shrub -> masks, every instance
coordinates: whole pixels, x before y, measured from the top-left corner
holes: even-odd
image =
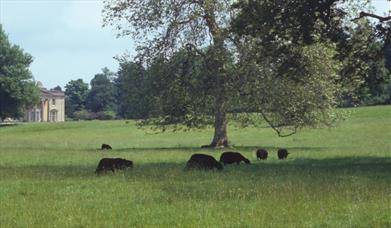
[[[111,111],[104,111],[100,112],[94,113],[95,114],[95,118],[93,119],[104,120],[108,120],[115,119],[116,115],[115,112]]]
[[[90,113],[86,110],[82,110],[74,112],[73,116],[74,118],[74,120],[91,120],[91,116]]]

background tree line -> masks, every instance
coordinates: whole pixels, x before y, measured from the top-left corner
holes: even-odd
[[[173,118],[186,109],[205,108],[211,100],[199,93],[213,85],[204,67],[205,57],[189,55],[185,50],[175,53],[171,59],[158,58],[151,62],[150,67],[145,67],[141,64],[124,59],[120,60],[118,72],[110,72],[107,68],[103,68],[102,73],[96,74],[89,84],[80,79],[70,81],[65,87],[66,99],[66,113],[68,117],[76,119],[112,119],[116,118],[133,119],[142,119],[157,116],[161,113],[170,113],[169,118]],[[375,33],[373,25],[366,21],[350,31],[350,36],[341,41],[341,50],[336,53],[336,58],[340,59],[341,67],[338,74],[344,75],[343,95],[338,102],[338,106],[345,107],[372,105],[391,104],[391,87],[390,72],[386,66],[385,53],[383,49],[384,41],[374,38],[368,43],[368,37]],[[237,100],[230,112],[234,113],[253,110],[243,110],[240,100]],[[198,95],[200,99],[197,104],[189,107],[188,101]],[[187,92],[195,92],[194,96],[185,97]],[[210,121],[207,116],[199,116],[205,121]]]
[[[101,73],[96,74],[90,83],[91,87],[81,79],[72,80],[65,85],[65,112],[67,117],[71,119],[79,120],[102,119],[113,119],[116,117],[116,113],[115,90],[113,82],[113,73],[106,68],[103,68]]]

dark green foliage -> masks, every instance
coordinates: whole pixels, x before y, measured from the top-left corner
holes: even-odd
[[[75,111],[72,116],[73,116],[73,119],[78,120],[90,120],[91,118],[90,114],[87,110],[83,109],[81,110]]]
[[[338,53],[336,57],[343,65],[343,66],[340,72],[341,77],[342,91],[341,103],[347,105],[353,105],[358,103],[359,99],[359,90],[363,85],[369,69],[368,62],[374,58],[373,53],[369,53],[371,44],[369,43],[375,40],[369,38],[374,29],[369,25],[369,21],[365,21],[364,23],[359,23],[356,27],[347,29],[343,38],[339,39],[337,43]]]
[[[74,113],[76,112],[83,111],[85,108],[85,102],[87,95],[89,91],[87,83],[84,83],[82,79],[79,79],[75,80],[70,80],[65,87],[65,112],[68,117],[74,117]],[[79,118],[75,116],[76,120],[77,119]]]
[[[384,55],[386,59],[386,66],[390,72],[391,70],[391,43],[390,43],[386,45],[385,44],[384,51]]]
[[[3,119],[7,117],[12,117],[17,118],[22,116],[26,108],[35,104],[38,103],[39,97],[39,92],[38,87],[36,87],[31,73],[29,67],[33,60],[32,56],[30,54],[26,53],[18,46],[10,43],[7,36],[0,25],[0,119]]]
[[[112,82],[113,77],[113,73],[108,70],[107,68],[103,68],[101,74],[96,74],[94,78],[91,81],[91,88],[86,98],[86,107],[89,111],[93,112],[110,111],[115,111],[115,90],[114,85]]]
[[[295,44],[301,43],[310,44],[316,41],[319,34],[330,36],[336,32],[340,28],[341,18],[344,16],[343,11],[336,7],[336,3],[345,1],[337,0],[311,1],[293,0],[288,1],[268,0],[256,1],[240,1],[232,7],[239,9],[239,13],[233,22],[233,27],[239,35],[247,35],[259,37],[259,42],[266,44],[270,44],[268,55],[273,53],[276,50],[283,49],[286,44],[294,43]]]
[[[73,113],[73,119],[76,120],[111,120],[116,118],[116,113],[112,111],[91,112],[87,111],[89,110],[82,109],[84,110],[77,111]]]
[[[234,31],[245,48],[240,52],[241,60],[238,65],[242,76],[240,106],[245,109],[259,113],[280,136],[290,135],[305,126],[330,125],[336,118],[333,109],[336,105],[340,86],[337,73],[339,66],[338,62],[333,59],[335,55],[335,45],[330,42],[328,37],[332,34],[332,30],[340,25],[332,20],[340,12],[333,6],[332,1],[321,2],[282,1],[243,1],[234,6],[240,10],[239,16],[232,23]]]
[[[357,16],[353,19],[354,25],[345,27],[344,36],[338,42],[339,55],[338,58],[342,60],[344,65],[341,72],[342,78],[346,85],[359,85],[352,89],[348,87],[344,91],[344,97],[342,105],[348,106],[359,105],[364,105],[387,104],[391,95],[387,89],[390,84],[391,77],[390,56],[388,53],[391,42],[391,17],[386,17],[374,14],[367,10],[362,10],[361,6],[361,12],[354,12]],[[366,5],[365,3],[357,1],[356,5]]]
[[[289,66],[285,72],[272,69],[281,67],[276,60],[267,58],[256,61],[263,68],[244,66],[243,73],[246,77],[245,87],[241,105],[260,114],[277,132],[281,136],[289,135],[296,132],[296,130],[305,126],[313,126],[324,125],[329,126],[337,119],[333,107],[336,107],[336,98],[338,95],[339,85],[337,84],[338,74],[337,76],[338,65],[333,59],[335,51],[332,45],[318,43],[303,47],[291,47],[291,52],[294,57],[293,63],[299,64],[297,68]],[[281,60],[280,64],[286,65],[288,63]],[[251,70],[257,73],[247,73]]]
[[[210,81],[211,77],[208,75],[208,71],[205,69],[206,65],[202,57],[190,54],[185,51],[181,51],[174,54],[172,58],[168,60],[162,58],[158,58],[153,62],[148,70],[148,78],[150,86],[151,117],[155,117],[151,121],[156,125],[164,127],[168,125],[173,125],[182,124],[187,127],[203,127],[208,124],[212,124],[213,106],[213,98],[211,92],[214,84]]]
[[[364,2],[347,1],[348,5],[332,4],[345,2],[343,1],[328,1],[241,1],[234,6],[240,10],[238,17],[232,22],[234,30],[241,38],[250,36],[257,39],[252,44],[257,47],[254,58],[257,59],[258,64],[268,58],[268,62],[272,64],[275,72],[279,75],[288,75],[291,79],[300,81],[304,72],[300,48],[315,43],[332,43],[336,45],[335,64],[340,63],[339,78],[336,78],[339,89],[339,105],[348,106],[360,104],[384,104],[388,95],[385,88],[390,78],[390,73],[386,71],[383,50],[387,50],[387,38],[390,33],[385,25],[370,23],[367,18],[351,22],[351,18],[358,14],[358,10],[366,10],[368,5]]]
[[[115,114],[114,112],[116,107],[115,100],[115,89],[112,81],[114,76],[115,75],[106,68],[103,68],[101,74],[96,74],[94,78],[91,81],[91,89],[89,90],[87,83],[84,83],[82,79],[72,80],[65,86],[66,90],[65,89],[66,100],[65,98],[66,115],[77,120],[102,119],[115,119]]]
[[[207,71],[202,68],[206,65],[204,59],[200,56],[194,55],[183,50],[174,54],[171,59],[157,58],[151,62],[149,68],[145,69],[141,66],[132,62],[122,62],[117,77],[115,81],[117,90],[117,98],[120,116],[126,118],[142,119],[148,123],[152,122],[155,124],[163,127],[169,125],[183,124],[188,127],[201,127],[214,122],[210,117],[214,112],[210,110],[211,104],[211,93],[213,86]]]
[[[370,49],[368,52],[374,57],[367,60],[368,67],[367,74],[365,78],[363,86],[362,86],[359,94],[360,104],[367,105],[387,104],[391,104],[391,95],[390,91],[391,85],[391,72],[386,67],[385,59],[383,53],[383,44],[379,42],[374,42],[370,44]]]
[[[376,36],[383,41],[384,45],[383,46],[384,56],[386,60],[386,66],[389,71],[391,71],[391,17],[389,17],[385,20],[379,20],[379,21],[376,25]]]
[[[136,63],[124,61],[120,63],[120,68],[117,73],[117,77],[114,82],[115,86],[116,92],[115,96],[117,104],[117,115],[122,118],[138,119],[147,118],[150,112],[149,95],[150,91],[148,91],[149,86],[145,69],[140,65],[136,64]]]
[[[343,106],[352,106],[362,104],[384,104],[385,100],[381,101],[378,98],[385,95],[384,85],[390,80],[390,71],[387,71],[383,49],[384,45],[384,41],[379,39],[375,36],[376,30],[374,26],[367,19],[363,19],[357,22],[355,27],[350,28],[346,28],[344,37],[337,42],[337,49],[338,53],[336,57],[343,64],[340,72],[342,88],[342,95],[340,103]]]
[[[62,91],[62,90],[61,86],[57,86],[55,87],[51,90],[61,91]]]
[[[102,111],[100,112],[94,113],[93,118],[93,119],[104,120],[111,120],[116,118],[116,113],[113,111]]]

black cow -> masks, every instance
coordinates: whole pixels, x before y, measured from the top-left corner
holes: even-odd
[[[122,170],[133,167],[133,162],[129,160],[118,158],[104,158],[102,159],[101,159],[97,167],[95,172],[96,174],[100,174],[103,171],[107,171],[112,170],[110,171],[115,172],[115,170]]]
[[[201,154],[193,154],[189,160],[186,165],[186,169],[196,169],[211,170],[215,168],[219,170],[223,170],[223,166],[213,157],[209,155]]]
[[[111,150],[112,148],[110,145],[106,144],[102,144],[101,146],[101,150]]]
[[[283,149],[279,149],[278,152],[278,157],[280,160],[285,159],[286,159],[289,153],[288,153],[287,149],[281,148]]]
[[[247,164],[251,164],[249,163],[251,162],[238,152],[223,152],[220,158],[220,162],[224,164],[224,165],[229,164],[236,163],[238,166],[240,162],[243,161]]]
[[[258,149],[256,152],[257,161],[258,159],[265,160],[266,160],[268,156],[268,154],[267,150],[263,149]]]

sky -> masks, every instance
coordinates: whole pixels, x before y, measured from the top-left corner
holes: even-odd
[[[0,0],[0,23],[7,34],[9,39],[13,44],[17,44],[34,57],[34,61],[30,68],[36,81],[41,81],[46,88],[51,88],[60,85],[63,89],[67,82],[80,78],[89,83],[96,73],[100,73],[103,67],[107,67],[112,71],[118,71],[118,66],[117,62],[113,57],[123,54],[127,49],[130,53],[135,49],[130,37],[117,39],[115,31],[111,28],[102,28],[102,21],[101,10],[103,6],[102,1],[88,0],[68,1],[70,0]]]
[[[103,5],[103,0],[0,0],[0,21],[11,43],[18,45],[33,56],[34,60],[30,68],[36,81],[41,81],[46,88],[52,88],[59,85],[63,88],[69,81],[80,78],[89,83],[96,73],[100,73],[104,66],[115,72],[119,69],[118,63],[113,57],[121,55],[126,52],[133,54],[135,46],[130,37],[116,38],[116,32],[111,28],[102,28],[102,19],[101,12]],[[378,15],[383,15],[390,10],[390,3],[386,0],[372,0]]]

